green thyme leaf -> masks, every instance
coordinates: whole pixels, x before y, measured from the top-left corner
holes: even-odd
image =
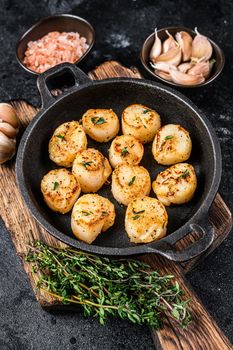
[[[55,181],[54,184],[53,190],[56,190],[58,188],[59,184],[59,183]]]
[[[84,216],[88,216],[92,214],[92,212],[90,211],[81,211]]]
[[[124,158],[128,153],[129,155],[128,149],[127,151],[127,147],[124,147],[121,152],[121,154]]]
[[[185,172],[180,176],[184,179],[185,179],[190,175],[189,170],[186,169]]]
[[[109,213],[106,211],[102,211],[103,216],[104,215],[107,215]]]
[[[92,117],[91,120],[94,125],[100,125],[106,123],[106,120],[102,117]]]
[[[173,309],[171,312],[172,314],[175,318],[175,319],[179,320],[180,316],[179,311],[177,309]]]
[[[65,135],[58,134],[54,136],[56,136],[56,137],[61,139],[63,141],[65,139]]]
[[[165,137],[165,140],[173,139],[175,137],[173,135],[169,135]]]
[[[136,220],[140,218],[140,215],[135,215],[134,217],[133,215],[133,220]]]
[[[132,186],[136,178],[136,176],[133,176],[129,183],[127,184],[130,186]]]
[[[150,110],[152,109],[144,109],[143,114],[145,114],[152,111]]]
[[[104,256],[99,256],[81,251],[74,248],[57,248],[46,245],[38,241],[32,245],[28,245],[29,250],[24,259],[31,263],[33,274],[37,273],[38,281],[37,286],[40,290],[65,304],[77,304],[81,306],[85,316],[97,318],[101,324],[105,324],[108,318],[117,317],[128,320],[136,324],[150,326],[157,330],[163,327],[163,313],[171,317],[180,327],[187,327],[191,320],[191,317],[188,306],[189,300],[184,298],[184,293],[172,275],[161,275],[157,270],[152,270],[150,266],[141,261],[121,258],[115,259]],[[140,215],[136,215],[134,220],[139,219]]]
[[[87,161],[89,162],[82,162],[81,164],[86,168],[92,164],[92,161]]]
[[[133,213],[136,214],[140,214],[145,212],[145,210],[135,211],[133,208]]]

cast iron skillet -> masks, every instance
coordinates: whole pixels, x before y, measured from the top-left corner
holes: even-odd
[[[75,65],[65,63],[51,69],[38,77],[38,86],[42,100],[42,109],[28,126],[21,140],[17,156],[16,171],[18,184],[24,199],[32,214],[43,227],[52,235],[64,242],[79,249],[99,254],[123,256],[144,253],[158,253],[172,260],[179,261],[185,261],[205,251],[213,241],[214,235],[213,228],[208,221],[208,210],[216,194],[219,185],[221,174],[221,156],[219,144],[214,131],[208,120],[199,111],[192,102],[178,92],[154,82],[139,79],[117,78],[93,82],[79,69]],[[55,128],[63,122],[79,119],[88,108],[112,108],[120,117],[124,107],[134,103],[140,103],[155,109],[161,116],[162,124],[173,123],[180,124],[190,132],[193,144],[193,149],[189,162],[194,165],[198,179],[198,186],[193,201],[180,206],[172,206],[167,208],[169,218],[168,235],[159,241],[147,244],[137,245],[130,243],[124,228],[124,220],[125,208],[119,205],[112,196],[109,186],[104,186],[98,193],[109,198],[115,205],[117,220],[113,227],[106,232],[101,234],[91,245],[86,244],[73,237],[70,225],[70,213],[63,215],[54,213],[45,205],[40,189],[40,182],[44,174],[57,167],[48,157],[48,142]],[[141,163],[149,170],[153,181],[159,172],[166,168],[157,164],[151,155],[151,144],[145,146],[145,154]],[[186,249],[178,252],[174,244],[193,230],[199,232],[201,238]],[[72,82],[73,86],[56,98],[49,92],[64,76],[67,81]],[[88,147],[96,147],[107,156],[110,143],[100,144],[88,139]]]

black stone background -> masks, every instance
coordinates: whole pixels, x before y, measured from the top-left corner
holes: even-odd
[[[83,17],[90,21],[96,30],[97,38],[95,46],[89,56],[81,66],[86,72],[107,59],[116,59],[127,66],[134,65],[142,69],[139,59],[139,50],[143,40],[155,29],[170,25],[183,25],[193,28],[197,26],[200,31],[215,40],[224,50],[226,57],[225,69],[219,78],[210,86],[194,90],[183,90],[184,94],[190,98],[207,116],[213,124],[221,144],[223,157],[223,173],[220,192],[232,210],[233,206],[232,192],[233,188],[232,140],[233,134],[231,121],[232,117],[233,65],[232,57],[233,49],[232,39],[233,25],[233,3],[229,0],[209,1],[179,1],[125,0],[101,1],[65,0],[61,1],[43,0],[38,1],[20,0],[0,0],[0,101],[6,101],[12,99],[24,99],[35,105],[40,105],[40,97],[37,90],[35,78],[21,69],[15,58],[15,45],[21,34],[39,19],[45,16],[58,13],[72,13]],[[42,310],[36,301],[19,259],[16,255],[9,236],[2,221],[0,223],[0,350],[15,349],[19,350],[38,349],[96,349],[110,350],[127,349],[154,349],[149,329],[116,319],[109,321],[105,327],[100,326],[96,320],[85,318],[80,314],[50,314]],[[188,275],[188,279],[208,310],[231,341],[233,341],[232,316],[233,289],[232,278],[233,262],[232,258],[233,238],[231,234],[216,252],[212,254]]]

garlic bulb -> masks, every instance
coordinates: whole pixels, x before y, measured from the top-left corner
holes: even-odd
[[[176,33],[176,39],[181,48],[183,56],[183,60],[184,62],[189,60],[191,56],[192,50],[192,42],[193,40],[191,36],[187,32],[183,31]]]
[[[16,129],[18,129],[19,125],[19,122],[16,113],[14,109],[10,104],[6,103],[0,103],[0,121],[6,122],[11,125]]]
[[[197,30],[197,28],[195,28],[196,35],[192,43],[192,52],[191,57],[192,55],[192,60],[195,61],[201,58],[204,58],[206,61],[209,60],[212,55],[213,51],[212,46],[209,41],[205,36],[200,34]]]
[[[2,164],[13,157],[15,153],[16,149],[16,143],[15,139],[11,139],[7,137],[4,133],[0,132],[0,164]]]
[[[13,157],[16,151],[16,139],[15,139],[18,132],[19,122],[16,113],[14,109],[10,104],[4,103],[0,103],[0,164],[2,164]]]
[[[154,43],[150,52],[150,60],[153,62],[155,62],[156,58],[160,55],[162,48],[162,44],[160,38],[158,36],[157,31],[157,27],[155,30],[155,39]]]

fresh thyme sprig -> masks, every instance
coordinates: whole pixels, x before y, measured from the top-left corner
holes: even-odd
[[[134,323],[141,324],[145,324],[156,329],[162,328],[163,323],[163,318],[165,313],[173,319],[177,321],[183,327],[187,326],[191,319],[187,306],[188,301],[182,298],[183,293],[180,288],[177,282],[172,282],[174,276],[170,275],[162,276],[156,271],[152,271],[148,265],[140,261],[124,259],[111,259],[83,252],[70,248],[61,249],[50,247],[40,242],[36,242],[33,246],[29,245],[29,251],[25,259],[33,263],[32,272],[40,272],[40,278],[37,284],[40,289],[44,291],[65,303],[74,303],[83,306],[85,316],[96,316],[103,325],[109,316],[121,317],[123,319],[127,319]]]

